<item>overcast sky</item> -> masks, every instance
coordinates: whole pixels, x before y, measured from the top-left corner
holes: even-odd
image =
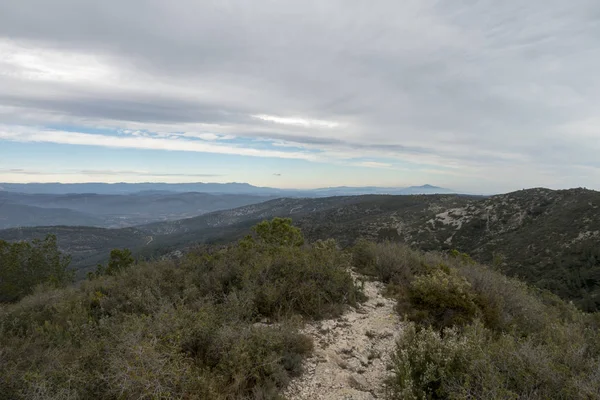
[[[500,192],[536,186],[559,188],[583,186],[600,190],[600,2],[596,0],[538,0],[272,1],[20,0],[0,2],[0,181],[110,181],[240,181],[278,187],[313,187],[347,185],[401,186],[428,183],[471,192]]]

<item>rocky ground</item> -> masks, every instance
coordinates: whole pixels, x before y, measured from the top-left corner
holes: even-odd
[[[356,309],[351,309],[340,318],[315,322],[306,326],[302,332],[314,338],[315,348],[313,356],[305,361],[305,373],[300,377],[292,381],[283,395],[290,400],[300,399],[365,400],[383,398],[384,380],[389,375],[386,367],[401,329],[401,322],[394,309],[395,301],[384,297],[382,293],[384,285],[378,282],[365,281],[364,290],[369,299]]]

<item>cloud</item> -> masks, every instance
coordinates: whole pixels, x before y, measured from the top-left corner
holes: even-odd
[[[202,152],[222,154],[230,154],[259,157],[266,157],[310,160],[314,158],[313,154],[298,152],[287,152],[240,147],[227,146],[208,143],[201,141],[180,140],[146,137],[127,137],[54,130],[42,130],[23,127],[14,127],[8,128],[0,126],[0,139],[19,142],[52,143],[120,148],[193,152]]]
[[[379,162],[371,161],[363,161],[365,162],[360,162],[355,165],[357,165],[370,168],[391,168],[393,164]]]
[[[235,136],[231,135],[220,135],[213,133],[208,132],[204,133],[190,132],[185,132],[181,135],[185,137],[190,137],[197,138],[208,141],[230,140],[235,139]]]
[[[172,176],[181,177],[194,177],[198,178],[215,177],[224,176],[219,174],[200,174],[178,173],[154,173],[149,171],[129,170],[118,170],[96,169],[68,170],[63,169],[52,172],[52,174],[59,175],[91,175],[114,176],[131,175],[140,176],[159,176],[168,177]],[[0,173],[22,174],[31,175],[49,175],[48,171],[25,169],[14,169],[12,168],[8,169],[0,168]]]
[[[272,122],[279,124],[300,126],[303,127],[318,127],[333,128],[339,126],[339,123],[331,121],[315,120],[308,119],[295,117],[280,117],[269,115],[260,114],[262,115],[252,115],[252,117],[260,120]]]
[[[600,36],[597,0],[577,0],[567,3],[559,0],[442,2],[431,0],[401,2],[386,0],[367,6],[358,1],[226,2],[181,1],[177,7],[158,1],[132,0],[114,7],[99,7],[77,0],[25,0],[0,2],[0,117],[3,123],[1,139],[110,147],[159,149],[293,159],[379,168],[409,167],[423,172],[454,176],[458,184],[491,179],[497,187],[521,186],[529,182],[576,186],[598,177],[600,140],[598,116],[600,83],[595,77],[600,65],[600,55],[594,49]],[[119,137],[85,133],[87,127],[130,130]],[[80,132],[51,131],[44,126],[80,126]],[[260,148],[258,140],[266,141],[268,148]]]
[[[18,79],[35,81],[80,82],[84,83],[93,80],[105,81],[111,78],[111,70],[110,66],[101,62],[93,55],[82,53],[59,52],[39,47],[34,48],[25,47],[11,40],[1,40],[0,45],[0,53],[2,57],[0,61],[0,75]]]
[[[61,174],[67,173],[89,175],[117,176],[128,175],[133,175],[143,177],[184,177],[188,178],[191,177],[196,178],[219,177],[224,176],[220,174],[204,174],[176,173],[155,173],[148,171],[122,170],[97,170],[85,170],[61,172]]]
[[[128,182],[151,181],[174,182],[194,182],[206,180],[208,178],[215,178],[219,179],[225,176],[221,174],[183,173],[158,173],[149,171],[131,170],[103,169],[85,169],[81,170],[71,169],[46,170],[32,169],[16,169],[0,168],[0,176],[3,182],[13,182],[17,183],[26,181],[29,182],[55,182],[59,181],[67,183],[73,183],[94,181],[109,182]]]

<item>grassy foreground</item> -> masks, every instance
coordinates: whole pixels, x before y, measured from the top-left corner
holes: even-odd
[[[341,251],[333,240],[306,244],[299,230],[291,226],[291,220],[277,219],[256,225],[252,235],[228,247],[200,249],[177,261],[165,261],[129,266],[128,255],[115,252],[114,262],[79,285],[59,289],[44,284],[18,302],[0,305],[0,399],[276,399],[289,380],[302,372],[302,360],[312,352],[312,341],[298,332],[303,321],[340,315],[346,306],[363,301],[365,297],[351,279],[350,268],[387,283],[387,295],[397,298],[397,310],[407,321],[392,357],[386,391],[389,399],[600,399],[600,316],[584,313],[548,292],[541,291],[472,261],[467,255],[454,252],[447,254],[417,252],[401,244],[360,242],[349,251]]]
[[[137,265],[83,282],[80,286],[63,289],[41,289],[17,303],[0,307],[0,399],[232,399],[236,398],[273,399],[291,377],[301,373],[301,361],[312,350],[312,341],[296,332],[301,319],[319,318],[339,314],[347,304],[355,304],[363,297],[348,272],[349,260],[331,241],[304,245],[301,234],[284,219],[256,226],[254,237],[248,237],[235,245],[214,251],[199,251],[178,262],[159,262]]]
[[[398,244],[361,242],[354,249],[354,265],[360,271],[388,283],[388,294],[398,299],[397,311],[409,321],[392,356],[392,374],[387,387],[390,399],[600,399],[600,315],[585,313],[548,292],[536,289],[475,262],[466,255],[454,251],[449,254],[420,253]]]

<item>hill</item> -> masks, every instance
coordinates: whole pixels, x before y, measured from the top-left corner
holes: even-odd
[[[111,249],[117,247],[129,247],[137,254],[147,258],[159,257],[164,254],[190,247],[198,243],[226,243],[242,237],[252,225],[261,220],[281,216],[290,216],[301,226],[306,229],[310,238],[321,238],[329,234],[341,240],[345,246],[359,237],[370,234],[373,221],[385,220],[393,212],[401,212],[406,220],[422,214],[430,215],[429,206],[442,204],[449,208],[465,204],[467,197],[453,195],[411,196],[392,196],[370,195],[308,199],[277,199],[228,210],[214,212],[196,217],[173,221],[158,222],[125,229],[105,229],[85,227],[25,227],[16,229],[0,230],[0,240],[30,240],[34,238],[42,238],[49,233],[56,233],[61,250],[73,255],[73,267],[86,270],[95,267],[96,263],[106,259]]]
[[[77,226],[103,226],[106,222],[100,217],[66,208],[60,208],[40,207],[23,204],[14,204],[0,201],[0,229],[3,229],[20,226],[50,226],[68,223]]]
[[[179,219],[201,215],[213,211],[233,208],[265,201],[272,197],[240,194],[215,194],[183,192],[141,192],[132,194],[112,195],[88,193],[74,194],[35,194],[4,192],[0,191],[0,229],[13,227],[63,225],[70,226],[89,226],[113,228],[134,226],[152,222]]]
[[[564,298],[575,301],[577,305],[587,310],[598,310],[600,302],[600,192],[583,189],[561,190],[557,191],[538,188],[483,198],[442,196],[410,197],[413,201],[398,202],[392,198],[365,198],[359,203],[300,216],[295,222],[313,239],[335,237],[342,243],[351,244],[358,236],[376,240],[390,240],[402,242],[423,250],[457,250],[468,253],[480,262],[492,264],[509,275],[516,276],[539,287],[548,289]]]
[[[111,249],[122,248],[140,249],[152,239],[134,228],[112,229],[85,227],[53,226],[49,227],[13,228],[0,231],[0,240],[12,241],[30,241],[34,239],[42,239],[51,234],[56,235],[59,249],[63,252],[72,256],[71,266],[77,270],[79,279],[84,277],[86,272],[93,270],[98,263],[106,261]]]
[[[510,275],[517,276],[539,287],[549,289],[564,298],[575,300],[580,307],[589,310],[596,310],[600,305],[600,212],[600,192],[582,189],[576,189],[555,191],[546,189],[531,189],[492,197],[459,207],[442,210],[422,225],[421,232],[399,230],[400,239],[420,248],[439,249],[455,248],[468,253],[481,262],[493,264]]]
[[[480,399],[595,399],[600,390],[600,319],[598,314],[587,314],[546,291],[534,289],[458,253],[419,252],[398,243],[359,242],[348,251],[341,250],[332,239],[308,243],[290,221],[277,219],[257,224],[251,236],[228,246],[211,247],[191,252],[181,259],[131,265],[127,263],[90,277],[78,285],[58,287],[53,279],[16,303],[0,305],[0,399],[122,398],[251,399],[334,399],[338,398],[373,399],[475,398]],[[16,255],[1,248],[0,257]]]
[[[171,233],[173,237],[190,238],[201,232],[205,238],[209,228],[230,227],[219,235],[211,234],[212,239],[226,240],[237,237],[247,224],[257,220],[277,216],[290,216],[311,240],[333,237],[343,245],[350,245],[359,237],[375,240],[389,240],[402,242],[423,250],[457,250],[468,253],[481,262],[492,264],[509,275],[517,276],[534,285],[550,290],[564,298],[573,300],[585,310],[597,310],[600,302],[600,192],[585,189],[553,190],[538,188],[484,198],[480,197],[448,195],[418,196],[374,196],[340,197],[321,199],[282,199],[186,220],[140,227],[144,231]]]
[[[229,210],[219,211],[192,218],[148,224],[127,230],[105,230],[99,238],[78,239],[89,246],[73,246],[70,236],[83,238],[88,236],[87,228],[73,228],[78,234],[65,237],[58,233],[59,243],[63,249],[74,249],[88,257],[78,258],[77,267],[90,267],[89,261],[105,258],[110,250],[108,245],[118,242],[107,239],[113,235],[118,236],[140,256],[153,257],[191,247],[197,243],[226,243],[242,237],[250,226],[258,221],[275,217],[291,217],[310,240],[334,238],[343,246],[351,245],[359,238],[402,242],[426,251],[455,249],[469,254],[478,261],[488,263],[513,276],[518,276],[530,283],[550,290],[564,298],[572,300],[584,310],[597,310],[600,304],[600,215],[597,208],[600,204],[600,192],[582,189],[554,191],[547,189],[531,189],[489,197],[446,195],[424,195],[402,196],[374,195],[303,199],[278,199]],[[41,237],[36,228],[20,230],[20,238]],[[15,233],[0,230],[0,239],[15,238]]]

